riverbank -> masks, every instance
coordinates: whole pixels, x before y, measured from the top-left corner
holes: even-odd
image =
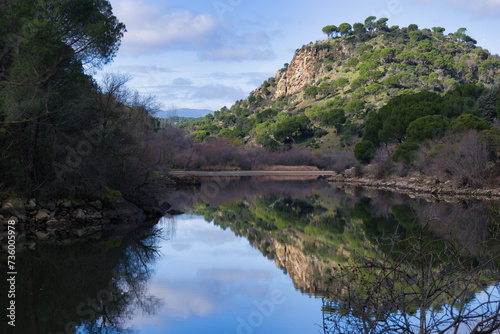
[[[205,177],[238,177],[242,176],[277,177],[297,178],[302,177],[326,177],[329,183],[338,187],[358,187],[373,188],[407,194],[411,197],[424,197],[430,199],[444,199],[448,201],[455,201],[465,199],[488,200],[500,200],[500,187],[467,188],[459,185],[450,180],[443,182],[431,176],[416,175],[408,177],[392,177],[381,179],[376,179],[372,177],[355,177],[355,169],[350,169],[339,175],[334,171],[222,171],[172,171],[168,174],[177,177],[188,177],[192,176]]]
[[[486,201],[496,201],[500,200],[500,188],[496,187],[469,188],[460,186],[450,180],[442,182],[432,177],[427,176],[405,177],[394,177],[382,179],[378,179],[365,177],[358,177],[341,175],[337,175],[328,178],[328,182],[332,185],[343,188],[348,187],[355,187],[372,188],[406,194],[412,198],[425,198],[431,200],[445,200],[451,202],[462,200],[471,199]]]
[[[121,234],[147,224],[155,224],[159,218],[165,215],[174,215],[182,213],[174,208],[168,203],[164,202],[159,205],[145,205],[140,207],[126,200],[121,196],[119,197],[89,202],[70,199],[65,199],[45,202],[32,199],[25,201],[18,198],[5,199],[0,208],[0,241],[8,237],[7,225],[9,221],[16,221],[17,243],[31,249],[38,243],[70,244],[78,240],[87,238],[100,239],[104,233]]]

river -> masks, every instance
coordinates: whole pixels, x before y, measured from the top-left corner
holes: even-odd
[[[495,334],[500,326],[497,264],[500,251],[499,203],[467,201],[446,202],[411,198],[405,195],[357,188],[339,189],[316,177],[267,176],[263,177],[204,178],[200,189],[179,189],[166,195],[165,200],[187,213],[176,217],[164,217],[154,226],[146,227],[124,236],[115,232],[69,246],[59,245],[39,245],[33,250],[18,254],[17,327],[2,326],[2,333],[221,333],[361,333],[434,333],[443,332],[471,333],[481,322]],[[1,291],[8,291],[4,280],[0,285]]]

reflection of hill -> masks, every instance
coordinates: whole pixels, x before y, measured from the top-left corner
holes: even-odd
[[[274,260],[277,266],[288,273],[299,290],[312,294],[323,295],[337,283],[330,280],[333,268],[348,261],[354,251],[363,256],[373,256],[379,248],[375,240],[383,235],[390,236],[397,230],[403,236],[412,237],[431,216],[435,218],[426,231],[427,235],[439,237],[441,243],[445,242],[457,249],[465,248],[470,256],[477,256],[490,235],[489,229],[493,214],[487,205],[480,203],[429,203],[422,200],[413,200],[402,195],[373,191],[350,194],[329,186],[321,181],[275,181],[244,178],[239,181],[232,181],[209,197],[203,195],[203,189],[214,188],[214,183],[204,183],[200,192],[192,194],[190,200],[193,214],[199,214],[223,228],[229,228],[237,235],[244,236],[267,257]],[[445,245],[435,243],[435,249],[442,249]]]

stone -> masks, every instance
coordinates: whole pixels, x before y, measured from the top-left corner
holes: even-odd
[[[27,202],[27,206],[26,207],[31,210],[34,210],[36,207],[36,201],[35,199],[31,199]]]
[[[60,228],[64,226],[64,223],[61,221],[53,219],[51,219],[46,222],[47,229],[48,228],[56,228],[54,229]]]
[[[26,211],[26,209],[23,201],[22,200],[17,198],[18,199],[8,199],[4,201],[0,209],[0,213],[4,216],[14,216],[18,218],[20,222],[25,222],[27,218]]]
[[[50,218],[50,214],[48,210],[44,209],[42,209],[38,211],[35,217],[36,220],[39,221],[44,221],[49,219]]]
[[[103,207],[103,205],[101,201],[99,200],[96,201],[88,203],[93,207],[98,210],[101,210]]]
[[[344,171],[344,175],[347,177],[354,177],[355,175],[355,169],[357,168],[353,167],[349,169],[347,169]]]
[[[51,211],[55,211],[57,207],[55,202],[53,201],[49,201],[51,202],[47,203],[47,208]]]
[[[110,199],[106,201],[106,206],[117,214],[117,217],[133,218],[137,224],[142,224],[146,220],[146,216],[144,212],[134,204],[127,201],[121,197]],[[109,219],[105,214],[103,218]]]
[[[62,208],[68,209],[72,208],[72,202],[69,200],[64,200],[60,202],[59,206]]]
[[[81,209],[77,209],[75,213],[75,218],[77,222],[84,222],[86,218],[86,216],[83,210],[80,208]]]
[[[44,232],[40,231],[37,231],[35,234],[38,240],[43,241],[44,241],[48,240],[50,236],[49,233]]]
[[[164,211],[162,212],[166,212],[173,207],[172,206],[171,204],[167,202],[163,202],[160,206],[160,209]]]

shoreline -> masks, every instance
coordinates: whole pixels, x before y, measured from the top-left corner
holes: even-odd
[[[432,200],[443,200],[453,202],[471,199],[485,201],[500,201],[500,188],[485,187],[477,188],[468,188],[459,186],[450,180],[443,183],[429,177],[401,177],[385,179],[376,179],[364,177],[357,178],[355,177],[346,177],[338,175],[327,179],[329,184],[343,188],[350,187],[358,187],[382,190],[405,194],[412,198],[422,198]]]
[[[248,176],[309,176],[335,176],[339,174],[333,171],[170,171],[167,175],[175,176],[180,177],[190,176],[194,175],[202,177],[209,176],[215,176],[220,177],[225,176],[229,177]]]
[[[394,177],[381,179],[377,179],[368,177],[354,177],[352,172],[340,174],[334,171],[262,171],[172,171],[167,174],[176,177],[187,177],[191,176],[206,177],[228,177],[251,176],[285,176],[289,177],[298,176],[321,176],[326,177],[327,181],[333,186],[350,187],[359,187],[390,191],[408,195],[413,198],[425,198],[433,200],[437,200],[441,199],[449,201],[453,201],[471,199],[491,201],[500,201],[500,187],[490,187],[470,188],[462,187],[450,180],[441,182],[431,176],[403,177]]]

